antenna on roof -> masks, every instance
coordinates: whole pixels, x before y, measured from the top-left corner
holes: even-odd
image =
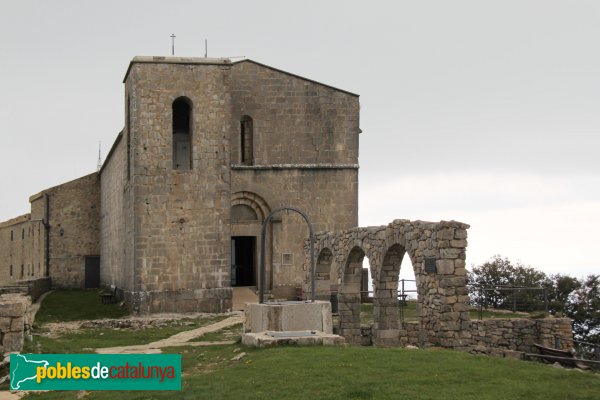
[[[99,172],[101,168],[102,164],[101,153],[101,141],[99,141],[98,157],[97,164],[97,171]]]
[[[207,58],[207,39],[205,39],[205,53],[204,57]]]

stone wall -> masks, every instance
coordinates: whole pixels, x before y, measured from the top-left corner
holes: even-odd
[[[101,195],[100,230],[100,261],[101,283],[106,287],[114,286],[132,291],[134,279],[133,262],[133,209],[131,205],[132,188],[127,177],[127,127],[118,136],[100,171]],[[130,107],[136,107],[133,102]]]
[[[532,353],[537,353],[534,343],[549,347],[555,347],[554,336],[567,337],[572,337],[572,331],[571,320],[567,318],[544,318],[542,319],[496,319],[476,320],[470,321],[470,330],[464,331],[463,336],[471,339],[470,346],[474,347],[476,351],[485,352],[489,349],[504,349]],[[563,349],[571,349],[574,342],[564,340],[560,342]]]
[[[10,352],[20,352],[23,346],[25,326],[29,324],[27,318],[27,312],[31,304],[31,299],[27,296],[15,294],[0,295],[0,352],[4,354]]]
[[[454,221],[428,222],[420,221],[396,220],[386,226],[357,228],[336,233],[324,232],[316,235],[315,253],[317,258],[323,252],[331,253],[331,284],[339,284],[340,333],[351,343],[360,343],[360,286],[363,257],[368,257],[374,289],[374,310],[373,343],[380,345],[398,345],[399,335],[398,304],[397,295],[400,266],[405,252],[409,256],[415,276],[418,294],[418,315],[422,333],[427,336],[427,342],[434,343],[447,347],[463,346],[463,341],[460,332],[469,320],[465,265],[468,225]],[[310,292],[308,272],[306,278],[306,291]],[[309,264],[306,259],[306,271]]]
[[[85,275],[85,256],[96,256],[100,255],[99,242],[100,186],[98,174],[93,173],[72,181],[45,190],[29,199],[32,205],[32,216],[36,213],[39,220],[44,218],[45,201],[48,201],[49,214],[46,218],[49,228],[49,256],[48,275],[51,279],[53,287],[60,288],[83,288]]]
[[[44,277],[40,278],[21,281],[17,282],[17,285],[23,286],[27,288],[27,293],[31,298],[34,302],[42,295],[51,289],[51,281],[50,277]]]
[[[230,62],[203,60],[194,63],[166,62],[149,62],[137,57],[132,63],[126,77],[126,96],[130,105],[129,127],[130,169],[131,202],[124,214],[133,213],[133,264],[124,268],[133,268],[133,281],[131,286],[124,288],[126,298],[130,299],[134,310],[142,313],[158,311],[197,311],[199,302],[205,311],[224,311],[231,307],[230,270],[230,195],[229,146],[231,103],[229,84]],[[191,106],[191,169],[173,169],[173,101],[184,96]]]
[[[358,162],[359,100],[358,96],[275,69],[250,60],[234,63],[231,72],[232,120],[231,139],[231,187],[233,198],[254,208],[257,213],[266,215],[272,210],[282,206],[293,206],[301,209],[312,219],[315,231],[344,230],[358,225]],[[308,237],[308,230],[302,217],[294,213],[280,213],[269,234],[267,285],[277,297],[295,297],[295,288],[302,286],[304,256],[302,239]],[[241,161],[240,141],[240,120],[245,116],[253,119],[253,165],[243,165]],[[239,226],[233,223],[232,236],[241,235],[260,237],[260,220],[252,226]],[[252,201],[256,196],[262,201]]]
[[[45,247],[45,231],[42,219],[32,218],[32,214],[26,214],[1,223],[0,224],[0,285],[15,285],[17,281],[32,279],[36,279],[46,275],[45,255],[44,251]]]

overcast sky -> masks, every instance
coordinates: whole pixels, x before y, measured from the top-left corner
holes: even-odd
[[[471,224],[467,265],[479,264],[497,253],[551,273],[561,272],[579,276],[600,271],[600,164],[598,160],[600,121],[600,2],[596,1],[373,1],[122,1],[55,1],[0,0],[0,184],[0,221],[28,212],[28,197],[41,190],[95,171],[99,140],[105,155],[124,123],[123,78],[130,59],[137,55],[171,55],[171,33],[176,35],[176,56],[204,56],[204,38],[208,39],[208,57],[245,57],[356,93],[361,94],[360,225],[380,225],[397,218],[432,220],[453,219]]]

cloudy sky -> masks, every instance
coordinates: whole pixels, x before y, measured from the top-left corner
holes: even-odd
[[[361,94],[360,225],[380,225],[397,218],[430,220],[453,219],[471,224],[467,263],[479,264],[496,253],[552,273],[561,272],[579,276],[600,271],[598,256],[600,233],[600,51],[600,1],[509,0],[495,1],[231,1],[55,1],[0,0],[0,185],[0,221],[28,212],[28,197],[40,190],[95,171],[99,141],[105,155],[124,122],[123,79],[129,60],[135,55],[170,55],[172,32],[176,35],[176,56],[204,56],[204,39],[208,39],[209,57],[245,57]]]

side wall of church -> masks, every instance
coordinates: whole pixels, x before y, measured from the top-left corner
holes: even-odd
[[[286,205],[300,208],[312,219],[315,231],[336,231],[358,226],[358,163],[359,97],[248,61],[235,64],[232,70],[233,125],[231,141],[232,193],[243,191],[254,193],[263,198],[271,210]],[[273,225],[272,257],[274,270],[268,272],[267,283],[272,282],[274,294],[279,297],[292,297],[296,287],[301,287],[303,279],[304,240],[308,235],[305,221],[295,213],[282,213]],[[244,116],[252,117],[253,124],[254,166],[241,165],[240,119]]]
[[[230,65],[147,63],[134,63],[127,76],[126,87],[130,103],[136,105],[132,111],[132,170],[134,226],[134,308],[140,312],[197,311],[223,311],[231,308],[230,267],[230,196],[229,147],[231,104],[229,89]],[[191,169],[173,169],[173,102],[181,96],[188,98],[192,108]]]
[[[100,260],[101,282],[104,286],[115,286],[122,290],[133,290],[133,216],[130,199],[132,189],[127,178],[127,144],[126,131],[124,131],[115,144],[101,171],[101,208],[100,219],[101,231],[100,252],[101,256]]]

